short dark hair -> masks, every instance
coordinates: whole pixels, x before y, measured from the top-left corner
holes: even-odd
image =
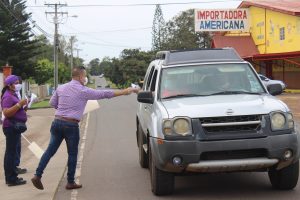
[[[83,71],[87,69],[83,66],[77,66],[73,68],[72,73],[72,77],[76,77],[80,76]]]

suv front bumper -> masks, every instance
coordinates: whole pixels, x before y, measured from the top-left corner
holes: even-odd
[[[299,158],[300,152],[299,148],[300,142],[299,134],[295,133],[291,133],[292,134],[277,135],[260,138],[231,140],[209,141],[185,140],[166,140],[150,137],[150,141],[152,158],[157,168],[164,171],[179,173],[184,172],[219,172],[242,171],[248,171],[265,170],[270,167],[275,166],[279,169],[283,168],[298,160]],[[226,152],[221,160],[220,158],[217,159],[210,158],[203,159],[202,155],[206,153],[214,154],[214,152]],[[264,155],[255,156],[251,157],[251,151],[259,150],[265,151]],[[238,158],[226,157],[229,152],[240,152]],[[292,152],[292,157],[286,160],[283,156],[288,149]],[[173,164],[173,157],[178,157],[183,161],[179,164]],[[243,158],[243,152],[247,150],[247,154]]]

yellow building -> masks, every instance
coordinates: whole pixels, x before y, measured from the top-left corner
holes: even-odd
[[[300,0],[255,0],[251,1],[243,1],[238,8],[248,8],[250,15],[250,30],[246,33],[231,32],[215,35],[212,42],[212,47],[220,47],[231,46],[235,48],[243,58],[251,62],[259,73],[261,73],[271,78],[282,80],[287,84],[288,88],[295,89],[300,89]]]

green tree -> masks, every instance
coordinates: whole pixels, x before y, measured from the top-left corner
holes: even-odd
[[[37,84],[43,84],[48,83],[52,85],[53,84],[54,68],[54,64],[53,62],[48,60],[49,59],[40,59],[42,60],[38,60],[37,63],[34,68],[35,72],[35,74],[34,79]],[[66,65],[64,63],[60,62],[58,66],[58,75],[59,83],[62,84],[67,82],[70,81],[71,77],[71,75],[70,68]]]
[[[184,11],[166,23],[166,39],[162,45],[163,49],[185,49],[202,48],[206,48],[210,47],[210,37],[209,33],[205,32],[195,32],[194,23],[194,11],[195,10],[191,9],[190,10]]]
[[[146,71],[149,64],[155,55],[153,51],[146,52],[139,49],[124,49],[118,59],[116,58],[111,59],[107,58],[103,59],[100,64],[101,68],[103,66],[105,77],[109,78],[112,82],[121,87],[126,87],[130,85],[130,83],[138,82],[143,80]]]
[[[35,67],[35,78],[34,78],[36,83],[39,84],[45,84],[53,75],[53,62],[52,62],[47,59],[42,59],[38,61]]]
[[[91,60],[88,65],[90,69],[89,71],[91,75],[92,75],[96,76],[101,74],[102,72],[103,74],[103,70],[100,69],[100,62],[99,58],[94,58],[96,59]]]
[[[40,54],[36,55],[34,58],[34,62],[37,62],[38,60],[45,59],[49,59],[47,60],[52,61],[53,59],[53,46],[47,38],[43,35],[38,35],[40,36],[36,36],[36,41],[37,39],[38,43]]]
[[[69,66],[62,62],[60,62],[58,66],[58,74],[59,84],[63,84],[71,80],[71,71]]]
[[[165,22],[163,16],[162,9],[161,11],[161,6],[158,4],[156,7],[153,21],[152,30],[152,49],[155,50],[160,50],[162,49],[162,45],[165,39]]]
[[[31,28],[28,22],[31,14],[26,13],[25,1],[21,0],[1,0],[0,3],[0,64],[3,65],[7,63],[13,66],[13,70],[14,74],[22,76],[22,78],[27,78],[34,74],[33,65],[33,57],[40,53],[39,44],[37,39],[32,36],[34,35],[30,32]]]
[[[121,84],[126,84],[127,87],[130,83],[138,82],[141,81],[144,77],[144,76],[149,64],[153,58],[154,56],[154,52],[152,51],[147,51],[149,52],[142,51],[139,49],[126,49],[122,51],[121,56],[121,64],[122,68],[121,69],[123,73],[123,77],[126,82],[125,82]]]
[[[103,74],[104,72],[105,77],[111,78],[113,74],[112,73],[112,68],[113,68],[112,64],[112,60],[108,57],[104,57],[100,63],[100,68],[103,69]]]

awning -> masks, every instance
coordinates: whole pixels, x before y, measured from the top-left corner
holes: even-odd
[[[300,58],[300,51],[297,51],[293,52],[287,52],[277,53],[261,54],[253,55],[252,61],[253,60],[265,60],[263,61],[270,60],[283,60],[290,63],[296,65],[294,66],[300,67],[300,62],[296,60],[291,60],[289,59],[296,58]]]
[[[260,53],[259,52],[251,36],[228,36],[214,35],[212,39],[212,48],[218,48],[231,47],[235,49],[242,58],[251,58],[255,55],[257,55]]]
[[[294,52],[287,52],[277,53],[273,53],[261,54],[253,55],[253,59],[256,60],[276,60],[280,59],[295,58],[300,57],[300,51],[296,51]]]

